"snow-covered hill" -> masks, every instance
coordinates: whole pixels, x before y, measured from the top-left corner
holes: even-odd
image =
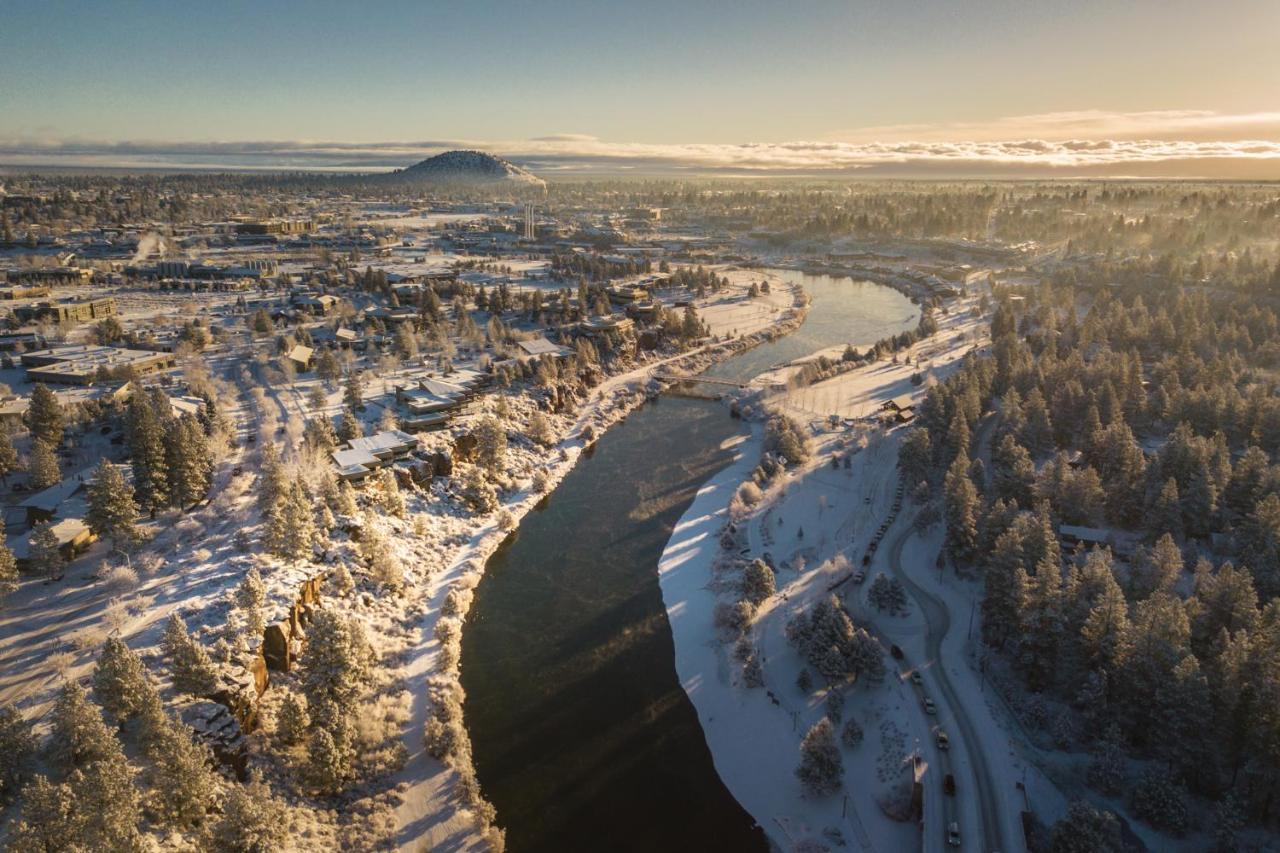
[[[477,184],[506,183],[544,186],[545,182],[525,169],[495,155],[476,150],[453,150],[431,157],[405,169],[394,172],[389,176],[395,181],[446,184]]]

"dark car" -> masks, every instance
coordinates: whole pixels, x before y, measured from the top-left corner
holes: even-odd
[[[945,794],[954,796],[956,791],[956,786],[954,776],[951,774],[945,774],[943,782],[944,792]]]
[[[898,660],[902,660],[904,658],[904,654],[901,648],[895,644],[891,645],[890,650],[892,657]]]

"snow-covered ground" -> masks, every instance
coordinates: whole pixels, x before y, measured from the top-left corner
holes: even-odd
[[[891,571],[889,547],[878,549],[860,586],[850,581],[882,522],[895,511],[897,447],[904,430],[883,428],[873,416],[885,400],[907,393],[919,400],[932,377],[945,376],[976,343],[974,333],[982,326],[973,301],[953,302],[936,335],[913,348],[909,363],[878,362],[810,386],[774,392],[797,368],[786,368],[756,380],[770,407],[813,423],[812,461],[788,472],[739,523],[746,525],[744,553],[725,554],[720,542],[734,494],[759,460],[760,433],[739,445],[736,461],[706,484],[676,528],[660,563],[660,579],[675,641],[677,672],[699,715],[719,773],[731,791],[778,845],[789,850],[804,840],[865,850],[945,849],[947,824],[958,822],[966,848],[1022,850],[1019,813],[1026,803],[1018,785],[1024,783],[1041,817],[1051,821],[1065,811],[1065,799],[1021,755],[1018,740],[1010,738],[1007,718],[969,657],[967,619],[978,589],[974,583],[940,578],[932,568],[941,545],[941,525],[910,536],[911,506],[904,508],[882,545],[902,536],[902,560],[908,579],[944,605],[951,618],[936,660],[927,655],[935,615],[912,600],[905,615],[880,614],[864,600],[875,574]],[[795,682],[806,663],[784,635],[788,619],[835,591],[857,624],[868,627],[886,648],[892,643],[904,650],[901,662],[886,657],[888,675],[882,684],[860,684],[846,691],[843,719],[858,719],[866,740],[855,749],[843,748],[845,795],[806,799],[794,774],[804,733],[825,714],[825,689],[800,690]],[[747,634],[763,665],[764,687],[743,685],[741,665],[713,622],[716,602],[733,600],[734,579],[723,577],[730,563],[767,554],[776,566],[777,594],[761,606]],[[924,828],[890,819],[881,804],[901,797],[914,753],[924,761]],[[998,838],[983,838],[979,791],[989,786],[1000,826]],[[936,685],[938,667],[944,668],[962,708],[951,708]],[[860,420],[851,430],[819,427],[832,414]],[[956,777],[957,795],[942,794],[942,775]],[[951,749],[942,753],[935,744],[938,729],[948,732]],[[937,716],[923,713],[924,694],[938,701]],[[974,750],[984,756],[984,784],[978,782]],[[832,456],[849,459],[849,468],[831,466]],[[916,667],[924,676],[919,687],[908,678]],[[921,385],[910,382],[917,370],[927,377]]]

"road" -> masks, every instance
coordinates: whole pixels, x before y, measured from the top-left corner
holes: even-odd
[[[927,627],[925,641],[926,659],[919,668],[927,682],[931,681],[936,688],[936,694],[949,710],[958,730],[949,734],[954,739],[957,733],[962,738],[973,768],[982,823],[982,851],[993,851],[1014,849],[1003,843],[994,779],[966,708],[951,684],[941,660],[941,645],[951,625],[950,612],[945,602],[914,583],[904,571],[901,558],[904,545],[913,533],[913,524],[901,523],[890,541],[887,551],[890,570],[902,583],[921,608]],[[966,828],[961,827],[962,839]]]

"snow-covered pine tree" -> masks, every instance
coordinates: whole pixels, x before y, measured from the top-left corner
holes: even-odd
[[[52,735],[48,751],[48,758],[54,767],[66,773],[78,766],[102,760],[121,748],[104,722],[100,709],[90,701],[79,681],[71,680],[64,685],[55,701],[52,713]]]
[[[266,590],[260,574],[256,566],[251,566],[237,588],[235,597],[237,606],[241,609],[246,618],[247,627],[250,633],[257,635],[261,634],[264,628],[262,609],[266,600]]]
[[[7,476],[18,468],[18,454],[6,429],[0,429],[0,483],[7,483]]]
[[[33,388],[30,400],[27,418],[30,431],[33,438],[46,443],[51,447],[56,448],[62,440],[65,423],[64,413],[56,395],[44,383],[37,383]]]
[[[137,500],[143,508],[154,512],[169,505],[170,497],[168,466],[164,441],[167,421],[171,418],[171,406],[166,396],[158,388],[145,392],[136,392],[129,400],[126,421],[126,429],[134,475],[134,482]]]
[[[316,615],[308,629],[308,650],[302,661],[301,685],[313,724],[332,733],[336,732],[354,712],[369,676],[372,654],[359,623],[330,610],[321,609]]]
[[[291,746],[301,742],[305,736],[311,721],[303,701],[297,696],[291,692],[286,694],[277,713],[276,730],[277,736],[283,744]]]
[[[33,573],[39,576],[51,578],[59,576],[62,572],[65,565],[65,561],[61,552],[57,535],[53,530],[50,522],[45,521],[35,524],[29,542],[29,565]]]
[[[213,828],[212,839],[214,850],[240,853],[266,853],[280,848],[287,821],[287,811],[285,805],[275,797],[260,776],[255,775],[247,785],[231,785],[223,804],[222,817]]]
[[[138,513],[138,508],[134,500],[134,490],[125,477],[121,468],[103,458],[88,486],[88,509],[86,519],[90,528],[101,537],[110,538],[118,548],[133,542],[138,538],[135,523]]]
[[[30,724],[11,702],[0,706],[0,806],[7,804],[15,797],[31,771],[37,748],[37,743]]]
[[[154,762],[148,774],[152,792],[150,809],[165,823],[177,827],[187,827],[198,823],[204,818],[215,799],[218,786],[215,775],[211,769],[213,757],[208,747],[196,739],[191,729],[179,720],[168,718],[165,725],[161,727],[150,754]]]
[[[317,727],[312,734],[308,751],[307,774],[311,783],[325,793],[332,793],[338,790],[351,771],[351,758],[350,751],[340,744],[328,730]]]
[[[0,605],[4,602],[6,598],[19,588],[19,575],[14,555],[6,545],[0,544]]]
[[[752,604],[758,606],[773,595],[776,590],[776,585],[774,573],[763,560],[756,559],[749,563],[743,571],[742,582],[743,594]]]
[[[173,613],[168,620],[162,640],[162,646],[169,660],[174,685],[178,690],[198,696],[207,696],[215,690],[217,681],[217,671],[210,657],[202,644],[188,633],[185,623],[177,613]]]
[[[179,507],[189,507],[205,497],[211,481],[212,463],[207,437],[198,419],[189,413],[171,421],[165,435],[165,445],[172,502]]]
[[[27,467],[32,486],[38,490],[45,489],[57,484],[61,478],[61,473],[58,460],[53,446],[42,440],[38,439],[32,442]]]
[[[139,656],[118,636],[110,636],[105,643],[94,670],[92,682],[94,697],[106,712],[120,724],[140,713],[149,687],[146,671]]]
[[[839,790],[843,783],[843,765],[832,722],[824,716],[806,734],[800,746],[800,762],[795,772],[807,796],[818,797],[829,795]]]

